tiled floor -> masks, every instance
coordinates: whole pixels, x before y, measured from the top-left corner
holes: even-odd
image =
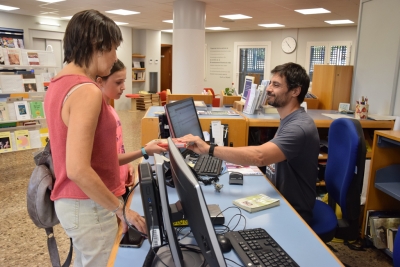
[[[45,231],[36,227],[31,221],[26,210],[26,191],[29,177],[33,169],[34,165],[32,158],[32,150],[10,153],[0,154],[0,264],[1,267],[28,266],[51,266],[48,256]],[[329,243],[339,252],[334,252],[342,262],[351,267],[387,267],[392,266],[392,260],[382,252],[372,248],[367,248],[364,252],[353,251],[340,243],[335,243]],[[126,150],[129,151],[140,148],[140,132],[141,128],[140,121],[144,114],[143,111],[132,112],[126,111],[118,111],[122,122],[125,146]],[[62,262],[64,260],[68,251],[69,241],[59,224],[58,226],[54,227]],[[307,240],[303,240],[298,246],[307,246]],[[321,266],[325,266],[322,261]]]

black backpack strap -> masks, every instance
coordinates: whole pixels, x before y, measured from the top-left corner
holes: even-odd
[[[53,227],[45,228],[45,230],[48,238],[47,239],[47,244],[52,266],[54,267],[67,267],[71,264],[73,248],[72,239],[70,239],[70,249],[67,257],[63,265],[61,266],[60,261],[57,245],[54,234],[53,229]]]

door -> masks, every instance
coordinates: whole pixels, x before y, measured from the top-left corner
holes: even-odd
[[[160,73],[161,79],[160,85],[161,87],[161,91],[163,90],[170,89],[172,93],[172,45],[163,45],[162,43],[161,48],[161,75]]]

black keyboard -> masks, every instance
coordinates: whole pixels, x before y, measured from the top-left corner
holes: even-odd
[[[204,154],[201,155],[200,154],[195,165],[193,169],[198,175],[217,176],[221,173],[222,161],[221,159]]]
[[[269,267],[276,266],[283,266],[300,267],[264,229],[260,228],[256,228],[254,229],[250,229],[239,231],[234,231],[226,233],[225,235],[231,242],[233,248],[245,266],[265,266]]]

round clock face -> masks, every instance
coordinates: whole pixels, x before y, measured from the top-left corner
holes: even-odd
[[[287,37],[283,39],[282,44],[282,48],[283,52],[288,53],[292,53],[296,48],[296,40],[292,37]]]

